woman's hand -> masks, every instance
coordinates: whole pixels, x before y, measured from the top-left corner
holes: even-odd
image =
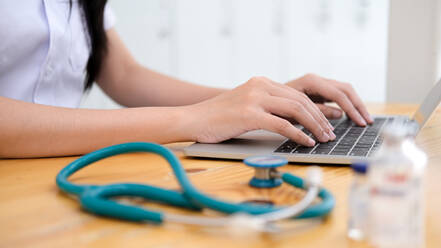
[[[340,109],[324,105],[324,103],[329,101],[337,103],[342,110],[357,124],[364,127],[367,123],[371,124],[373,121],[363,103],[351,85],[347,83],[342,83],[334,80],[330,80],[313,74],[307,74],[307,75],[287,83],[287,85],[307,95],[310,99],[314,101],[327,118],[339,118],[343,115]]]
[[[193,105],[189,106],[189,113],[194,119],[189,131],[193,134],[192,140],[205,143],[216,143],[239,135],[248,131],[259,129],[263,129],[275,132],[293,140],[300,144],[307,146],[313,146],[315,141],[293,125],[287,119],[293,119],[309,130],[321,142],[326,142],[335,139],[333,128],[317,105],[304,93],[286,85],[274,82],[264,77],[254,77],[244,84],[230,91],[224,93],[206,101]]]

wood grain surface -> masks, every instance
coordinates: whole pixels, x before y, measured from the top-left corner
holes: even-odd
[[[331,215],[323,220],[284,221],[291,230],[278,234],[268,234],[234,233],[227,229],[196,227],[169,223],[161,226],[149,224],[133,223],[95,216],[83,211],[75,200],[60,192],[55,185],[55,176],[65,166],[78,157],[64,157],[62,158],[20,159],[0,160],[0,247],[272,247],[365,247],[366,244],[353,242],[346,238],[347,206],[348,191],[352,176],[350,169],[343,166],[322,166],[324,173],[324,186],[332,192],[336,198],[336,206]],[[252,189],[246,184],[254,172],[238,161],[194,159],[184,157],[181,149],[190,143],[170,144],[169,146],[180,158],[192,182],[201,190],[210,195],[237,202],[252,201],[281,205],[293,203],[303,196],[303,192],[284,185],[274,189]],[[113,182],[128,182],[147,183],[171,189],[179,189],[172,173],[166,162],[157,155],[136,153],[118,156],[106,159],[86,168],[70,179],[77,183],[103,184]],[[441,109],[439,108],[417,138],[417,143],[429,154],[429,164],[426,175],[426,247],[441,247]],[[417,108],[413,105],[395,105],[369,104],[369,110],[375,114],[399,114],[410,115]],[[150,203],[137,199],[120,199],[151,208],[178,213],[193,214],[201,214]],[[308,166],[291,164],[279,170],[288,171],[304,176]],[[203,211],[204,215],[218,215],[210,211]]]

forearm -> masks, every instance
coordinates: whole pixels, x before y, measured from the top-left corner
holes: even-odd
[[[200,102],[221,94],[225,89],[216,88],[203,86],[190,83],[168,76],[138,65],[133,65],[129,67],[124,76],[119,79],[119,82],[111,83],[104,83],[100,84],[104,91],[120,104],[130,107],[151,106],[179,106],[192,104]],[[110,82],[110,80],[103,79],[104,82]]]
[[[108,41],[108,52],[103,60],[100,74],[97,81],[100,86],[109,96],[122,105],[130,107],[153,106],[176,106],[187,105],[200,102],[213,97],[225,91],[225,90],[202,86],[193,84],[167,76],[144,67],[137,63],[119,37],[114,29],[107,31]]]
[[[102,147],[125,142],[144,141],[163,143],[191,140],[191,136],[184,132],[190,124],[185,107],[141,108],[110,110],[95,110],[60,108],[23,102],[0,97],[0,157],[39,157],[77,155],[87,153]]]

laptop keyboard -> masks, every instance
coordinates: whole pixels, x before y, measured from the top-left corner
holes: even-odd
[[[318,143],[313,147],[306,147],[298,144],[293,141],[289,140],[285,142],[274,151],[276,153],[309,154],[351,156],[366,157],[371,155],[381,145],[382,141],[380,134],[383,127],[388,123],[392,122],[395,119],[392,117],[376,117],[373,124],[364,127],[360,127],[348,119],[330,120],[331,125],[335,128],[334,132],[336,136],[335,140],[325,143]],[[304,132],[311,137],[313,137],[309,130],[303,129]]]

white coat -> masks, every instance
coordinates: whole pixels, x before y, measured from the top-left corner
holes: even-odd
[[[90,51],[90,43],[85,20],[76,0],[72,0],[72,10],[69,18],[69,0],[9,0],[0,2],[0,96],[6,97],[29,102],[55,106],[72,107],[78,107],[83,94],[84,88],[85,69]],[[110,7],[106,6],[104,17],[104,25],[106,30],[114,25],[115,19]]]

